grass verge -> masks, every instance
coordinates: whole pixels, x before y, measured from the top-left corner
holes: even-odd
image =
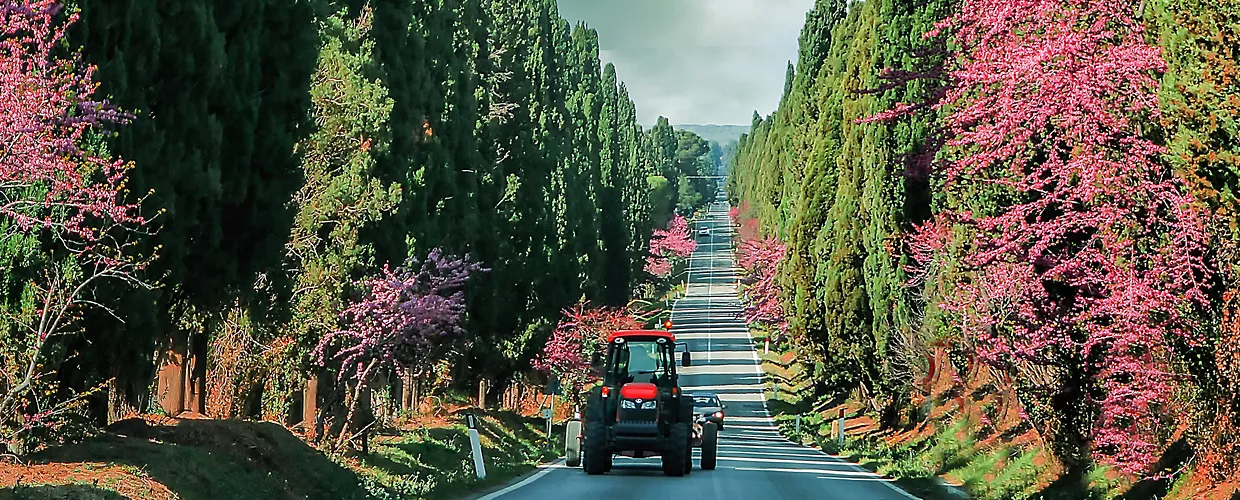
[[[349,459],[349,466],[358,471],[368,492],[375,498],[410,499],[446,499],[459,498],[480,490],[503,484],[532,470],[540,463],[558,458],[563,447],[563,426],[553,427],[551,447],[546,445],[544,421],[507,412],[481,412],[480,435],[487,475],[485,480],[478,480],[473,467],[467,430],[463,425],[419,428],[376,439],[369,456],[360,456]]]
[[[107,432],[76,444],[43,450],[24,465],[0,463],[0,499],[138,499],[142,500],[299,499],[322,498],[343,499],[454,499],[507,482],[558,456],[563,446],[562,425],[553,430],[553,446],[546,448],[544,421],[502,411],[481,411],[480,436],[488,475],[485,481],[475,478],[467,431],[464,426],[443,421],[389,433],[373,438],[369,456],[356,453],[331,457],[310,446],[283,427],[272,423],[204,420],[169,420],[166,424],[144,427],[127,435]]]

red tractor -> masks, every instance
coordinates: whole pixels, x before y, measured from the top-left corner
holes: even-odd
[[[567,462],[571,467],[583,463],[585,471],[591,475],[609,472],[615,455],[637,458],[661,456],[664,474],[671,476],[681,476],[692,472],[692,447],[702,447],[701,467],[705,470],[714,469],[717,434],[715,424],[695,417],[692,398],[681,391],[676,370],[676,338],[666,330],[617,331],[607,338],[602,384],[589,391],[583,421],[569,422],[566,439]],[[691,355],[686,351],[681,354],[681,366],[691,366]]]

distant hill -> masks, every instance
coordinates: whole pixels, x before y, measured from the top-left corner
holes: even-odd
[[[749,132],[750,126],[746,125],[719,125],[709,124],[705,125],[687,124],[681,125],[672,125],[674,129],[690,131],[700,136],[707,141],[713,141],[725,146],[731,142],[739,140],[741,135]]]

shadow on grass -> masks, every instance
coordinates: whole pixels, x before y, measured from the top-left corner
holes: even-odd
[[[472,412],[478,415],[478,430],[483,439],[483,453],[488,474],[486,480],[477,480],[472,469],[467,430],[461,426],[409,429],[392,438],[376,443],[372,456],[358,457],[368,474],[374,474],[381,482],[398,491],[405,491],[404,486],[431,480],[417,496],[432,499],[454,498],[475,496],[478,491],[501,485],[514,478],[531,471],[540,460],[553,458],[552,454],[545,451],[545,421],[506,411],[468,409],[456,413],[463,422],[463,412]],[[563,424],[553,427],[553,449],[563,450]]]
[[[183,420],[174,425],[153,427],[134,437],[105,434],[74,445],[46,450],[33,457],[36,461],[47,463],[100,462],[129,465],[140,469],[148,476],[186,500],[259,499],[296,497],[303,498],[369,498],[356,474],[334,462],[277,424],[233,421]]]
[[[812,411],[812,401],[808,398],[800,399],[793,402],[777,398],[767,398],[767,407],[772,415],[794,415],[807,413]]]
[[[962,498],[961,496],[953,493],[943,487],[938,478],[926,476],[927,477],[901,478],[896,480],[895,483],[906,491],[920,498],[928,500],[945,500]]]
[[[1193,450],[1185,438],[1182,438],[1171,444],[1155,464],[1153,470],[1158,471],[1172,471],[1179,470],[1193,456]],[[1161,498],[1167,494],[1171,486],[1171,479],[1166,478],[1156,479],[1147,478],[1136,483],[1122,498],[1134,500],[1140,499]]]
[[[1101,493],[1092,489],[1088,478],[1082,471],[1071,468],[1040,492],[1041,498],[1048,500],[1072,500],[1101,498]]]
[[[391,473],[404,474],[418,472],[427,472],[440,471],[459,466],[465,452],[460,448],[454,449],[445,443],[445,439],[455,439],[450,436],[437,439],[414,441],[405,441],[385,444],[384,446],[394,449],[416,461],[418,463],[398,462],[402,467],[398,469],[389,469]],[[379,458],[374,455],[363,458],[367,463],[371,463]]]
[[[58,485],[22,486],[0,489],[0,499],[27,500],[126,500],[130,498],[113,491],[91,485],[77,484],[75,485]]]

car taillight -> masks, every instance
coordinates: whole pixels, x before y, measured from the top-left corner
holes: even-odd
[[[605,386],[601,388],[601,393],[602,397],[608,397],[610,392],[610,388],[609,386]]]
[[[720,412],[715,412],[714,415],[717,418],[723,418],[724,416],[724,415],[722,411],[718,411]]]

